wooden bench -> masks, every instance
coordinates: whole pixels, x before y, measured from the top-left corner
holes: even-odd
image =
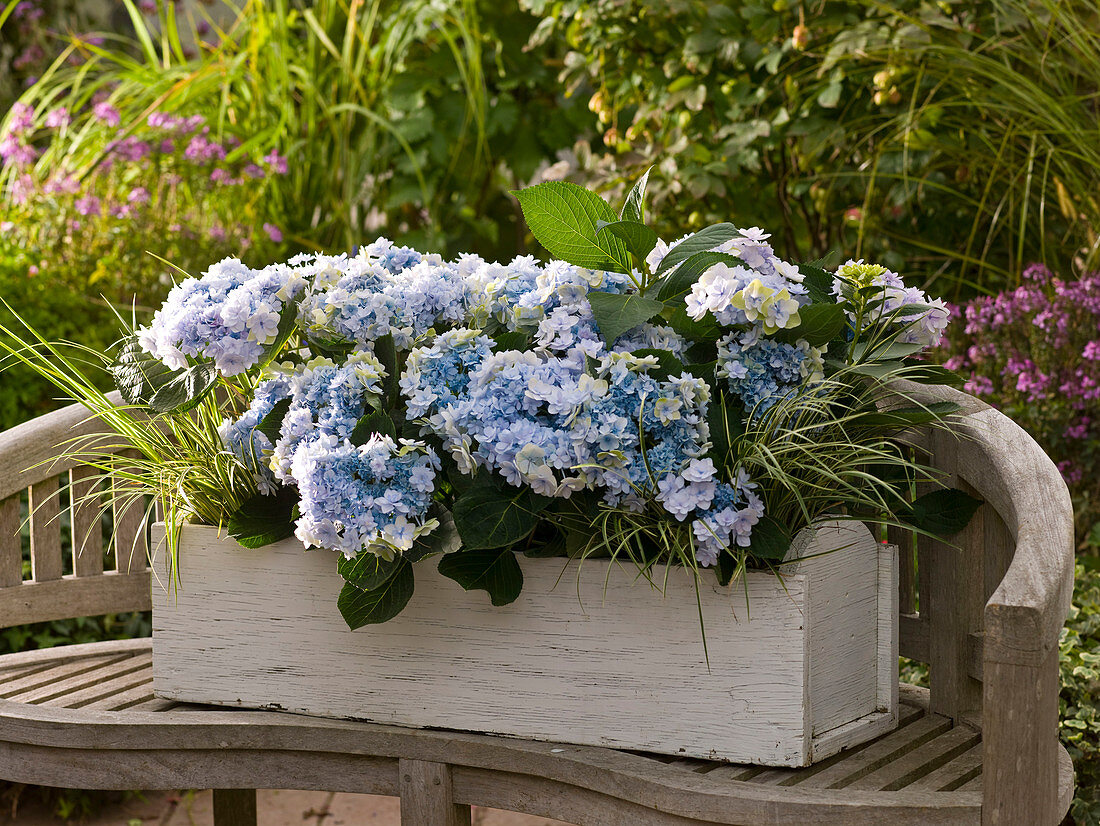
[[[108,642],[0,656],[0,778],[26,783],[102,789],[214,788],[218,826],[255,824],[255,788],[289,788],[400,795],[405,826],[455,826],[470,823],[470,804],[530,813],[588,826],[723,824],[1014,824],[1040,826],[1059,823],[1071,800],[1074,771],[1058,739],[1058,636],[1071,598],[1073,551],[1072,505],[1056,468],[1024,431],[998,412],[954,391],[936,387],[932,395],[965,404],[959,439],[936,433],[922,445],[954,482],[987,502],[954,546],[892,533],[902,552],[900,652],[929,666],[930,689],[902,687],[901,727],[894,732],[805,769],[779,770],[439,731],[416,730],[267,712],[203,708],[156,699],[152,691],[149,640]],[[91,429],[81,409],[72,406],[0,434],[0,626],[150,608],[150,574],[146,568],[143,525],[137,513],[115,513],[114,570],[103,570],[103,528],[91,508],[70,507],[73,558],[64,557],[57,491],[68,483],[80,494],[96,482],[83,467],[44,464],[64,441]],[[21,503],[29,500],[31,577],[24,582],[19,534]]]

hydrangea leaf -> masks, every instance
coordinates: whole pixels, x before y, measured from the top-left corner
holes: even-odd
[[[462,542],[457,530],[453,516],[450,511],[437,503],[433,503],[429,508],[428,516],[438,520],[441,524],[429,534],[418,537],[414,542],[413,548],[403,553],[410,562],[418,562],[430,556],[438,554],[451,554],[461,549]]]
[[[501,606],[511,603],[520,595],[523,583],[523,574],[513,551],[509,548],[466,550],[444,557],[437,566],[440,573],[457,582],[467,591],[476,589],[484,590],[489,594],[492,605]]]
[[[696,253],[685,259],[682,264],[663,278],[660,282],[658,298],[667,302],[679,299],[688,294],[700,276],[716,264],[722,263],[732,267],[745,264],[739,257],[726,253],[710,251]]]
[[[719,223],[707,227],[691,236],[670,249],[657,268],[656,275],[661,275],[697,253],[714,250],[714,248],[734,238],[740,237],[739,230],[731,223]]]
[[[273,445],[279,440],[282,423],[293,399],[288,397],[277,401],[256,427],[255,429],[267,437]]]
[[[456,499],[452,511],[456,526],[465,550],[485,549],[509,546],[530,534],[536,526],[539,513],[551,502],[549,498],[539,496],[526,486],[501,490],[494,485],[472,487]]]
[[[400,372],[398,368],[396,348],[392,334],[386,334],[373,341],[373,353],[385,369],[386,375],[382,382],[384,398],[388,407],[392,406],[397,397]]]
[[[371,591],[378,588],[396,574],[403,560],[403,556],[395,556],[392,560],[387,560],[368,550],[364,550],[351,560],[341,554],[337,567],[341,576],[349,583],[364,591]]]
[[[667,318],[668,325],[681,335],[697,343],[702,342],[715,342],[723,335],[723,331],[714,318],[708,312],[701,320],[697,321],[688,316],[684,307],[680,306],[675,308]]]
[[[834,303],[826,304],[810,304],[799,309],[800,324],[796,327],[779,331],[772,337],[776,340],[792,343],[802,338],[815,347],[821,347],[836,338],[845,328],[847,320],[843,307]]]
[[[887,339],[869,342],[863,341],[855,343],[851,349],[851,358],[857,363],[873,360],[878,361],[888,361],[901,359],[918,353],[925,349],[926,344],[891,341]],[[841,309],[839,305],[835,305],[837,309]]]
[[[299,307],[297,302],[287,302],[280,313],[280,319],[274,340],[265,347],[256,368],[262,369],[268,366],[279,354],[290,339],[296,329]]]
[[[123,345],[110,371],[121,394],[127,403],[146,406],[159,413],[181,413],[194,408],[215,385],[218,378],[216,367],[211,363],[203,363],[180,370],[173,370],[140,346],[135,337],[131,337]]]
[[[588,298],[596,323],[604,340],[609,346],[624,333],[658,315],[665,308],[661,302],[632,293],[621,294],[598,292],[589,292]]]
[[[648,374],[654,378],[663,381],[673,376],[685,372],[685,367],[681,359],[674,355],[671,351],[651,348],[644,348],[632,351],[632,355],[642,358],[652,356],[658,358],[658,366],[649,368]]]
[[[626,245],[618,238],[608,233],[597,236],[597,221],[616,222],[616,216],[607,203],[597,195],[580,186],[565,182],[547,182],[514,192],[519,201],[526,221],[532,233],[551,255],[574,265],[590,269],[609,269],[624,273],[630,272],[630,260]]]
[[[384,435],[396,440],[398,432],[393,419],[384,412],[372,412],[361,417],[356,424],[350,436],[351,443],[357,446],[365,445],[375,433]]]
[[[501,352],[513,350],[526,350],[528,342],[528,335],[521,331],[504,331],[496,334],[493,338],[495,343],[494,351]]]
[[[621,221],[627,221],[644,222],[645,216],[645,197],[648,180],[652,167],[650,167],[634,185],[628,194],[619,216]]]
[[[597,238],[608,232],[621,240],[635,257],[640,264],[644,264],[646,258],[656,245],[658,237],[655,231],[641,223],[633,221],[619,221],[609,223],[601,220],[597,222]]]
[[[227,525],[227,533],[245,548],[258,548],[291,537],[294,532],[294,513],[297,502],[297,495],[291,488],[280,487],[274,495],[256,495],[244,503],[229,519]]]
[[[920,530],[941,537],[946,537],[957,533],[966,527],[973,515],[983,502],[958,489],[947,488],[934,491],[917,498],[909,510],[899,515],[900,520]]]
[[[833,276],[819,266],[812,264],[799,264],[798,268],[803,278],[803,284],[806,288],[811,299],[814,304],[836,304],[836,298],[832,293]]]
[[[396,569],[380,586],[370,590],[363,589],[350,582],[346,582],[337,600],[337,606],[346,623],[351,630],[355,630],[366,625],[386,622],[399,614],[408,603],[414,592],[414,576],[411,562],[400,557]]]
[[[765,515],[752,528],[750,545],[747,551],[753,556],[759,559],[782,561],[785,557],[791,545],[792,538],[787,528],[771,517]]]

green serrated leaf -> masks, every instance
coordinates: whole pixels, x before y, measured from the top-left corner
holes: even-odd
[[[660,283],[658,298],[663,301],[672,301],[688,294],[700,276],[713,266],[720,263],[729,266],[743,266],[744,262],[738,257],[726,253],[706,251],[689,256],[678,268],[664,276]]]
[[[655,274],[659,276],[699,252],[710,251],[722,244],[740,235],[739,230],[731,223],[720,223],[706,227],[673,247],[662,260]]]
[[[131,337],[123,344],[115,361],[109,369],[122,396],[130,404],[146,406],[159,413],[180,413],[194,408],[217,383],[218,375],[215,365],[204,363],[180,370],[173,370],[142,348],[135,337]]]
[[[901,521],[935,536],[946,537],[955,534],[964,529],[983,502],[958,489],[951,488],[933,491],[918,498],[914,501],[910,510],[899,515]]]
[[[287,302],[280,313],[280,318],[275,339],[265,347],[257,366],[258,369],[263,369],[274,361],[292,336],[296,328],[299,309],[297,302]]]
[[[398,431],[393,419],[388,414],[381,412],[372,412],[361,417],[358,421],[349,438],[352,444],[358,446],[366,444],[374,434],[381,434],[396,440]]]
[[[535,494],[527,487],[500,489],[494,485],[483,485],[469,489],[456,499],[452,511],[456,526],[466,550],[494,548],[508,546],[526,537],[536,526],[539,513],[553,500]]]
[[[658,237],[655,231],[641,223],[630,221],[607,222],[597,221],[597,237],[605,233],[610,233],[620,239],[635,257],[640,266],[644,266],[645,259],[656,245]]]
[[[363,550],[353,559],[348,559],[341,555],[337,565],[339,574],[348,582],[365,591],[377,589],[394,575],[400,567],[403,557],[399,555],[390,560],[383,559],[371,551]]]
[[[649,368],[648,375],[658,380],[663,381],[674,375],[678,375],[684,372],[686,368],[681,359],[668,350],[649,348],[644,348],[632,351],[632,355],[641,358],[652,356],[658,358],[658,366]]]
[[[632,293],[621,294],[598,292],[589,292],[588,298],[596,323],[605,342],[610,346],[620,336],[627,331],[647,321],[660,313],[665,308],[661,302]]]
[[[626,244],[609,232],[597,237],[597,221],[616,222],[616,215],[602,198],[582,187],[566,182],[547,182],[512,193],[518,198],[526,221],[532,233],[551,255],[574,265],[590,269],[610,269],[623,273],[630,273],[630,259]]]
[[[229,519],[226,527],[228,534],[245,548],[257,548],[291,537],[294,532],[294,510],[297,503],[296,491],[281,486],[274,495],[257,495],[245,502]]]
[[[684,307],[680,306],[674,308],[672,313],[667,317],[668,326],[672,327],[676,332],[688,339],[697,342],[714,342],[723,336],[723,329],[710,314],[705,315],[701,320],[697,321],[688,316]]]
[[[397,353],[392,334],[387,334],[380,337],[373,342],[373,351],[385,370],[386,375],[382,383],[384,399],[387,407],[392,407],[396,401],[398,388],[399,375]]]
[[[792,538],[787,529],[772,517],[765,516],[753,526],[748,551],[751,555],[759,559],[782,561],[790,548]]]
[[[366,625],[386,622],[399,614],[409,602],[413,594],[415,583],[412,565],[405,558],[400,558],[396,570],[379,586],[372,590],[364,590],[350,582],[346,583],[341,591],[337,601],[338,608],[349,628],[355,630]]]
[[[648,180],[652,167],[650,167],[634,185],[628,194],[620,214],[620,220],[626,220],[644,222],[645,216],[645,197]]]
[[[780,341],[793,342],[804,338],[811,346],[820,347],[832,341],[846,327],[847,319],[843,308],[836,304],[811,304],[800,308],[799,313],[801,321],[797,327],[778,331],[773,337]]]
[[[511,351],[511,350],[522,351],[527,348],[528,340],[528,335],[520,331],[509,331],[505,330],[492,337],[496,345],[494,349],[498,352]]]
[[[719,391],[712,398],[707,411],[707,417],[712,445],[710,456],[716,467],[732,470],[729,466],[729,460],[733,454],[732,446],[744,433],[744,407],[729,394]]]
[[[803,284],[807,289],[808,294],[814,304],[829,304],[836,303],[836,298],[832,293],[833,276],[822,268],[813,264],[799,264],[798,268],[803,277]]]
[[[485,590],[489,595],[493,606],[502,606],[511,603],[520,595],[523,583],[523,574],[513,551],[508,548],[466,550],[444,557],[437,568],[441,574],[456,581],[467,591],[476,589]]]
[[[282,423],[293,399],[289,398],[278,400],[267,414],[254,429],[266,436],[273,445],[279,440]]]

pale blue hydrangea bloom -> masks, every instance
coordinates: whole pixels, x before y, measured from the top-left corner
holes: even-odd
[[[289,376],[277,375],[258,384],[248,410],[235,421],[225,420],[218,429],[219,435],[227,450],[234,454],[254,475],[260,494],[269,495],[276,493],[277,483],[270,466],[274,446],[265,434],[255,429],[272,410],[278,402],[289,397],[291,392],[291,382]]]
[[[281,314],[285,307],[305,291],[307,282],[295,268],[278,263],[255,272],[234,258],[227,258],[211,267],[200,279],[190,278],[174,287],[148,327],[137,331],[138,341],[143,348],[174,370],[188,367],[189,359],[212,361],[223,376],[237,375],[255,366],[278,337]]]
[[[693,521],[692,528],[696,542],[695,547],[696,558],[702,566],[715,565],[719,555],[724,549],[732,547],[748,547],[751,542],[752,529],[764,515],[764,504],[755,491],[756,485],[752,483],[743,468],[738,468],[733,484],[718,483],[715,488],[709,510]]]
[[[726,378],[730,390],[739,397],[747,412],[755,416],[761,415],[782,399],[808,383],[820,381],[822,377],[823,363],[821,351],[800,339],[793,345],[763,337],[761,327],[757,326],[744,333],[734,332],[718,340],[718,376]]]
[[[300,495],[299,512],[295,535],[308,547],[321,547],[340,551],[349,559],[365,549],[387,559],[411,549],[415,539],[439,526],[438,521],[428,517],[436,472],[440,467],[438,457],[424,442],[405,440],[396,442],[388,436],[376,434],[363,445],[357,446],[333,433],[322,433],[297,447],[290,469]]]

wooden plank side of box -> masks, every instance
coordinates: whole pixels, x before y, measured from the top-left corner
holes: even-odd
[[[630,569],[591,559],[580,567],[559,559],[521,559],[525,582],[520,599],[503,609],[491,606],[485,592],[467,592],[439,574],[431,562],[415,566],[416,594],[401,615],[386,624],[348,631],[335,605],[342,582],[330,551],[308,551],[290,540],[258,550],[246,550],[208,528],[187,526],[181,534],[179,589],[172,595],[154,593],[154,685],[157,695],[182,701],[262,708],[420,727],[434,727],[773,765],[802,766],[810,760],[813,725],[809,692],[810,594],[818,567],[843,573],[842,556],[878,552],[869,536],[861,543],[843,531],[843,551],[803,562],[781,582],[772,574],[752,573],[733,588],[721,588],[707,575],[699,592],[710,667],[704,652],[694,582],[681,570],[671,571],[663,598]],[[816,539],[807,552],[829,549]],[[867,622],[862,613],[849,622]]]

